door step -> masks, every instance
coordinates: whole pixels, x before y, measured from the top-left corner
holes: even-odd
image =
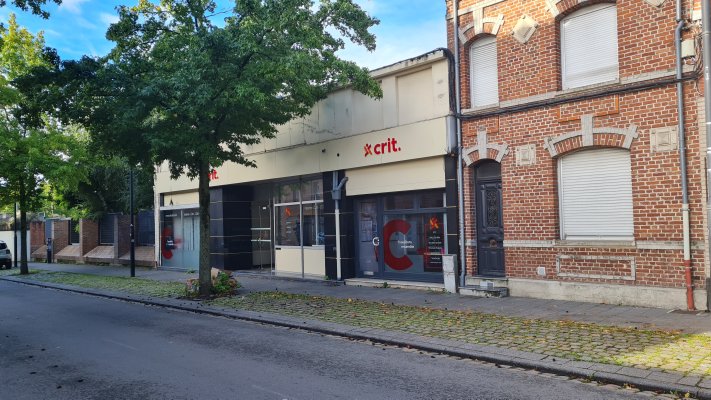
[[[463,296],[482,297],[496,297],[500,298],[509,296],[509,292],[507,287],[496,287],[488,285],[484,286],[480,285],[470,285],[459,288],[459,294]]]
[[[410,289],[443,292],[445,289],[444,284],[436,283],[414,282],[408,281],[398,281],[378,279],[358,278],[344,279],[345,285],[383,288],[387,288]]]
[[[460,295],[479,297],[509,297],[508,284],[508,279],[504,277],[500,278],[495,277],[473,276],[466,276],[466,285],[460,288]]]

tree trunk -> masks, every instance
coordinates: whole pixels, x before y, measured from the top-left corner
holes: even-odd
[[[24,181],[20,181],[19,203],[20,209],[20,274],[25,275],[29,274],[27,255],[27,209],[27,199],[26,197]]]
[[[210,218],[209,211],[210,201],[209,178],[209,163],[206,161],[200,163],[198,179],[199,185],[199,204],[200,226],[199,272],[199,292],[201,296],[208,296],[211,292],[212,287],[211,278],[210,247]]]

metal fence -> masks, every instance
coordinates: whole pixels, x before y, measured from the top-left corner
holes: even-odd
[[[114,245],[114,227],[116,219],[116,214],[106,214],[99,222],[99,245]]]
[[[70,244],[78,244],[80,243],[80,239],[79,222],[75,220],[70,220],[69,223],[69,232]]]
[[[149,210],[147,211],[141,211],[137,213],[136,232],[137,246],[155,246],[155,215],[153,210]]]

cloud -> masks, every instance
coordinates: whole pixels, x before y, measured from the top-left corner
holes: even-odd
[[[100,28],[100,27],[86,19],[80,16],[78,16],[72,21],[77,24],[76,25],[87,29],[94,30]]]
[[[377,46],[375,52],[369,52],[363,48],[348,43],[345,49],[337,53],[341,58],[354,61],[359,65],[372,69],[378,68],[426,53],[440,47],[446,47],[446,25],[438,20],[427,23],[420,23],[415,26],[405,25],[393,25],[386,27],[381,26],[374,29]]]
[[[105,25],[109,25],[117,23],[119,21],[119,17],[116,15],[103,12],[99,14],[99,18]]]
[[[91,1],[89,0],[63,0],[60,6],[58,7],[62,10],[64,10],[74,14],[81,14],[82,12],[81,7],[82,3],[85,3]]]

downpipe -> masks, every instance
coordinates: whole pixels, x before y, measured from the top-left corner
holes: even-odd
[[[454,46],[453,52],[454,56],[455,92],[455,107],[457,158],[457,175],[458,197],[459,206],[458,207],[460,261],[459,265],[460,271],[460,279],[459,286],[462,287],[466,285],[466,250],[464,210],[463,171],[463,163],[462,154],[463,150],[461,120],[461,93],[460,62],[459,23],[458,17],[459,5],[459,0],[453,0]]]
[[[695,310],[693,291],[692,270],[690,244],[689,198],[688,197],[687,160],[685,138],[685,124],[683,84],[681,80],[683,69],[681,49],[681,34],[686,22],[682,19],[681,4],[681,0],[677,0],[676,7],[676,16],[677,26],[675,32],[676,77],[678,81],[676,85],[677,95],[678,129],[679,156],[680,160],[682,195],[682,210],[683,236],[683,259],[686,290],[687,304],[688,310]]]
[[[711,0],[701,0],[702,12],[702,45],[704,85],[704,102],[706,141],[707,150],[706,159],[706,166],[707,172],[706,176],[707,192],[707,225],[711,227],[711,192],[709,189],[709,182],[711,182],[711,70]],[[711,279],[707,279],[707,291],[709,291],[708,283],[711,283]],[[708,252],[707,257],[711,256]],[[711,242],[708,247],[711,248]],[[711,304],[706,305],[711,307]]]

